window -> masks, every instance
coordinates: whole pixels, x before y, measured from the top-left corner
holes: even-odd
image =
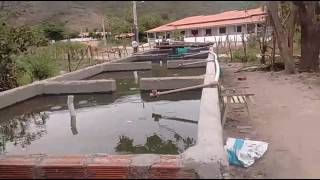
[[[209,36],[212,35],[212,30],[210,29],[206,29],[206,31],[205,35]]]
[[[247,24],[247,32],[250,33],[254,33],[255,31],[255,24]]]
[[[180,33],[181,35],[185,35],[185,31],[181,31]]]
[[[236,32],[241,33],[242,31],[242,26],[241,25],[236,27]]]
[[[197,36],[198,34],[198,30],[191,30],[191,34],[194,36]]]
[[[219,30],[219,34],[225,34],[226,32],[226,27],[220,27]]]

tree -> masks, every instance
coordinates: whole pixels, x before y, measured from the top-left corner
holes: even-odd
[[[319,71],[319,58],[320,40],[319,42],[320,36],[320,7],[318,1],[298,1],[293,3],[298,7],[299,20],[301,28],[301,62],[299,67],[299,71],[302,72]]]
[[[62,40],[64,37],[65,29],[63,24],[58,22],[57,23],[53,22],[47,22],[42,25],[42,29],[46,37],[51,40]]]
[[[0,81],[0,91],[2,91],[17,87],[18,85],[16,75],[16,68],[14,58],[16,56],[19,54],[24,53],[28,51],[29,47],[36,46],[40,46],[45,43],[43,39],[38,37],[40,35],[36,33],[38,32],[32,30],[32,28],[24,26],[25,27],[20,27],[16,28],[8,26],[4,23],[0,23]]]
[[[278,46],[280,51],[280,55],[284,62],[285,66],[285,71],[288,73],[294,73],[295,68],[295,64],[293,58],[293,38],[295,27],[296,18],[297,12],[297,7],[291,2],[269,1],[265,4],[267,4],[268,13],[269,13],[275,34],[276,34]]]
[[[139,19],[139,30],[143,32],[159,26],[162,24],[162,20],[160,16],[154,15],[145,15],[140,18]]]

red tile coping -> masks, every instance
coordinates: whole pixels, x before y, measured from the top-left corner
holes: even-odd
[[[190,179],[195,177],[195,172],[191,169],[185,169],[182,165],[181,160],[179,155],[156,155],[160,157],[160,162],[155,162],[151,165],[137,166],[132,165],[132,158],[137,155],[118,155],[96,154],[92,155],[65,155],[61,156],[53,155],[43,155],[9,156],[0,156],[0,179],[25,178],[51,178],[64,179],[68,178],[95,179],[119,179],[136,178],[177,179],[186,178]]]

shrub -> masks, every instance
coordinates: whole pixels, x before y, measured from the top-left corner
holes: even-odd
[[[247,42],[248,48],[256,48],[258,45],[257,37],[258,38],[256,35],[251,35],[247,37]]]
[[[28,80],[28,76],[29,77],[29,81],[41,80],[46,79],[55,75],[56,75],[57,69],[54,59],[50,55],[45,52],[38,52],[34,54],[28,54],[17,58],[16,63],[18,67],[20,78],[19,82],[22,84],[26,84]]]
[[[243,62],[252,61],[256,61],[257,59],[256,54],[252,51],[248,51],[247,53],[247,57],[245,57],[245,55],[243,51],[243,50],[238,49],[234,51],[233,54],[233,58],[237,60],[239,60]]]

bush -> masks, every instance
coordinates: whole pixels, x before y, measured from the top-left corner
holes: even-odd
[[[18,79],[19,84],[26,84],[36,80],[41,80],[46,79],[52,77],[57,74],[57,69],[56,64],[53,57],[52,57],[45,52],[38,52],[34,54],[28,54],[17,58],[16,63],[18,67],[19,81]]]
[[[258,38],[256,35],[250,35],[249,37],[248,35],[247,42],[248,48],[256,48],[258,45],[257,37]]]
[[[239,50],[235,50],[233,53],[233,58],[237,60],[241,60],[243,62],[252,61],[256,61],[257,59],[256,54],[252,51],[248,51],[247,53],[247,57],[245,57],[245,55],[243,51],[244,50],[237,49]]]
[[[65,32],[65,28],[63,23],[57,22],[58,23],[52,22],[46,22],[42,24],[40,28],[44,33],[45,35],[48,39],[57,41],[58,40],[62,40],[64,38]]]

